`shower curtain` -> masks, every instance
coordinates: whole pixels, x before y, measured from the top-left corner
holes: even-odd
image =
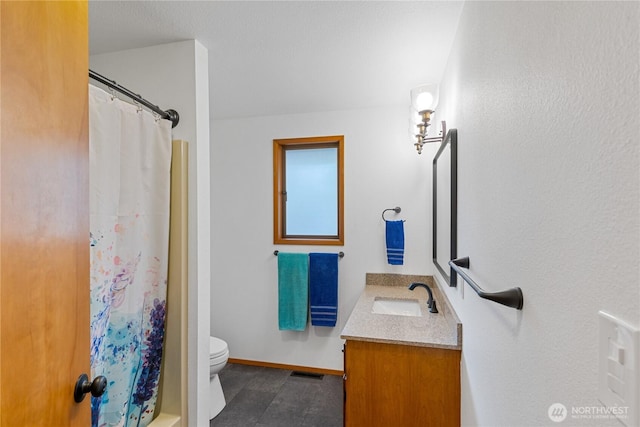
[[[103,374],[109,383],[102,398],[92,398],[92,426],[147,426],[152,419],[157,396],[164,337],[168,257],[171,138],[171,124],[90,84],[89,91],[90,155],[90,269],[91,359],[92,377]]]

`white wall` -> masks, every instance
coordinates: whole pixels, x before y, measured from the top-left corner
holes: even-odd
[[[341,370],[343,366],[341,331],[364,285],[366,271],[414,274],[431,274],[429,255],[431,217],[427,207],[431,178],[422,173],[431,158],[418,156],[408,137],[408,104],[402,107],[213,121],[211,157],[212,171],[212,251],[211,332],[229,343],[230,357],[286,364]],[[272,139],[343,134],[345,139],[345,247],[273,245],[273,185]],[[305,332],[278,331],[277,260],[273,253],[274,249],[298,252],[345,251],[345,257],[339,261],[339,313],[336,328],[308,326]],[[405,266],[391,266],[386,263],[384,224],[380,217],[384,208],[402,207],[402,213],[387,212],[387,219],[405,218]]]
[[[471,257],[471,275],[488,290],[495,291],[519,285],[524,292],[524,307],[521,312],[479,299],[467,285],[449,290],[448,295],[463,323],[462,420],[464,425],[502,426],[553,425],[546,412],[555,401],[571,407],[597,406],[598,310],[605,310],[635,325],[640,325],[639,265],[640,253],[639,69],[639,3],[589,2],[467,2],[464,8],[440,94],[439,116],[458,129],[459,171],[458,255]],[[613,419],[567,420],[566,425],[621,425]]]
[[[188,415],[189,425],[208,426],[208,407],[207,403],[209,376],[209,326],[210,308],[208,303],[210,290],[210,195],[208,70],[207,49],[194,40],[90,56],[91,69],[115,81],[165,109],[175,109],[180,115],[180,123],[173,130],[173,138],[189,141],[189,181],[188,248],[189,252],[188,341]]]

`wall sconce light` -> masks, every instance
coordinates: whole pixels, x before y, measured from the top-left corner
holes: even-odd
[[[415,143],[414,143],[419,155],[422,151],[423,145],[427,143],[437,142],[441,142],[446,134],[446,122],[441,120],[441,129],[438,136],[428,136],[428,129],[430,125],[431,116],[435,111],[439,98],[439,90],[437,84],[426,84],[417,87],[411,90],[411,104],[410,133]]]

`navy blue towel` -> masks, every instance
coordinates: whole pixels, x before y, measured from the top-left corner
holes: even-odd
[[[404,236],[403,221],[399,220],[400,221],[386,221],[386,242],[388,263],[392,265],[403,265],[404,247]]]
[[[337,319],[338,297],[338,254],[320,253],[309,253],[309,291],[312,326],[324,326],[335,327]]]

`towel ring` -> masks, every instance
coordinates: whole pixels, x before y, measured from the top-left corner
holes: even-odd
[[[396,214],[401,212],[401,208],[399,207],[394,207],[396,208],[392,208],[383,210],[382,214],[382,218],[385,222],[387,221],[385,217],[384,216],[385,212],[390,211],[395,211],[396,213]]]

